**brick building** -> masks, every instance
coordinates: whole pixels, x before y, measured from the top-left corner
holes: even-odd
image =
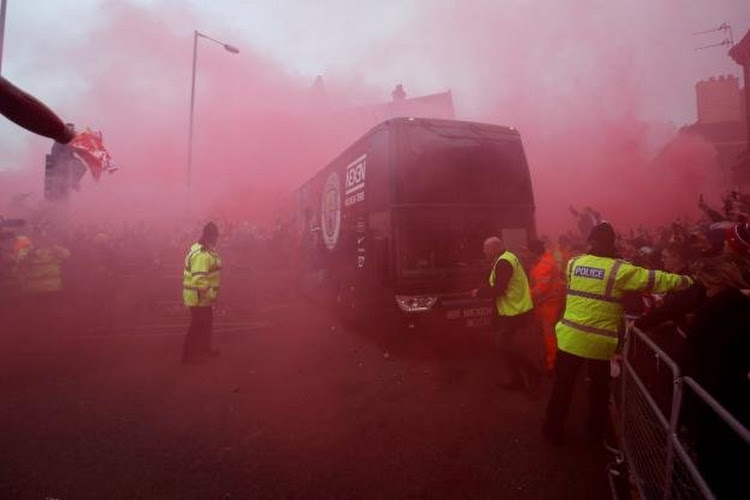
[[[744,183],[738,176],[735,168],[739,157],[747,148],[747,119],[745,113],[745,95],[738,78],[732,75],[723,75],[698,82],[696,86],[697,122],[680,129],[680,134],[697,135],[709,142],[715,149],[717,162],[722,183],[728,188]]]
[[[729,52],[729,56],[738,64],[743,68],[744,79],[743,108],[746,136],[745,149],[739,156],[732,167],[732,172],[735,183],[747,191],[750,191],[750,29],[740,42],[735,45]]]

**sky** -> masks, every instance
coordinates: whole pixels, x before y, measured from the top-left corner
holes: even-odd
[[[299,184],[345,145],[345,131],[321,125],[299,97],[319,74],[338,108],[388,99],[395,84],[402,83],[409,96],[452,90],[458,118],[518,126],[524,138],[542,213],[573,197],[584,203],[606,203],[608,193],[592,195],[596,185],[610,174],[600,164],[618,155],[617,167],[651,158],[678,127],[696,121],[694,83],[712,76],[741,73],[723,48],[693,49],[724,40],[721,32],[698,36],[691,34],[730,22],[737,41],[750,29],[750,11],[746,0],[637,0],[618,2],[587,0],[380,0],[376,2],[349,0],[204,1],[196,0],[8,0],[2,75],[44,101],[67,120],[102,130],[113,155],[125,166],[154,172],[150,162],[183,164],[186,144],[193,29],[240,48],[236,56],[202,39],[199,47],[196,134],[196,165],[217,159],[215,145],[222,144],[219,157],[229,173],[225,187],[252,164],[247,180],[257,187],[274,175],[261,176],[260,164],[285,175],[266,185]],[[4,121],[0,122],[0,172],[36,172],[50,143]],[[558,191],[561,181],[589,177],[583,188]],[[286,151],[290,131],[297,135],[296,154]],[[565,161],[559,161],[562,148],[570,148]],[[253,134],[258,140],[250,141],[237,130]],[[305,168],[290,166],[309,161]]]

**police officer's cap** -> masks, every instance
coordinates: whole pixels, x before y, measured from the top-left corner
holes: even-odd
[[[601,222],[594,227],[591,231],[588,240],[593,245],[604,247],[611,247],[615,245],[616,235],[612,225],[607,222]]]

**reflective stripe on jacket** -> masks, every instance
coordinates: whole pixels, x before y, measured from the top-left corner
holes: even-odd
[[[515,316],[529,311],[533,309],[533,304],[526,274],[517,257],[509,251],[506,251],[497,258],[492,268],[489,278],[489,283],[491,287],[495,287],[496,275],[496,266],[500,260],[505,260],[511,264],[513,271],[504,294],[496,298],[496,307],[499,316]]]
[[[215,251],[205,249],[198,243],[194,243],[185,259],[185,263],[183,275],[183,302],[186,307],[208,307],[214,304],[217,297],[220,283],[221,259]]]
[[[564,317],[555,325],[559,349],[574,355],[590,359],[607,360],[611,358],[617,347],[619,338],[624,332],[623,307],[621,301],[625,292],[637,292],[650,291],[661,293],[688,287],[692,282],[690,277],[642,268],[618,259],[588,255],[583,255],[571,259],[567,268],[567,290]]]
[[[61,291],[63,287],[61,266],[62,262],[70,256],[70,252],[65,248],[60,246],[54,245],[55,246],[33,249],[26,254],[19,263],[19,275],[22,291],[26,293],[40,293]]]

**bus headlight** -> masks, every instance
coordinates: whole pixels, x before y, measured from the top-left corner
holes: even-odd
[[[398,295],[396,297],[396,301],[400,309],[404,312],[422,312],[430,310],[437,301],[437,297],[433,296],[420,296]]]

